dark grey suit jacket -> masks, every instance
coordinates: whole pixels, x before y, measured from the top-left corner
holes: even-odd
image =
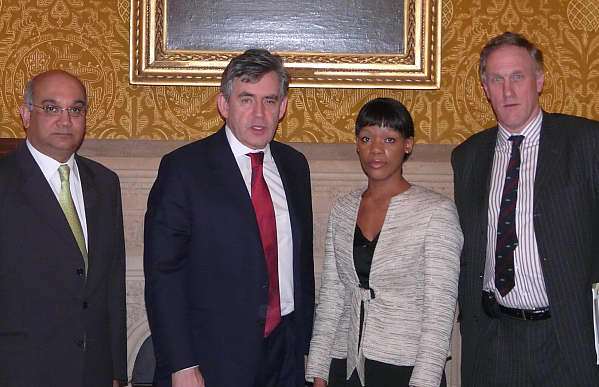
[[[47,181],[24,143],[15,152],[0,160],[0,385],[15,387],[105,387],[111,385],[113,379],[126,380],[125,258],[120,189],[118,178],[115,174],[92,160],[76,156],[82,184],[88,230],[88,253],[90,266],[86,282],[83,269],[84,263],[79,249],[60,206]]]
[[[592,319],[591,283],[599,282],[597,269],[599,257],[599,122],[566,115],[544,113],[541,132],[537,168],[534,186],[534,227],[552,315],[551,320],[567,367],[575,378],[571,386],[599,386],[599,368],[596,364]],[[465,239],[461,259],[461,269],[459,289],[460,325],[462,337],[462,386],[471,386],[478,348],[485,345],[482,335],[490,321],[481,308],[481,295],[487,243],[487,215],[490,178],[497,132],[496,127],[475,134],[455,149],[452,155],[454,174],[455,198]]]

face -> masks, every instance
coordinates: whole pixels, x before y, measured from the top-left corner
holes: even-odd
[[[243,144],[252,149],[262,149],[272,140],[279,122],[285,113],[288,98],[279,96],[280,89],[278,75],[274,72],[270,72],[263,75],[259,81],[254,83],[243,82],[238,78],[234,80],[231,95],[228,100],[220,93],[218,97],[218,110],[225,119],[227,124],[237,139]]]
[[[484,91],[495,113],[497,121],[508,130],[515,133],[519,132],[539,113],[539,94],[543,89],[544,77],[542,73],[537,72],[535,62],[524,48],[510,45],[498,48],[489,55],[486,68],[486,78],[483,84]]]
[[[397,178],[402,176],[402,166],[407,153],[411,153],[413,146],[413,137],[404,139],[398,131],[389,128],[373,125],[375,126],[367,126],[361,129],[356,139],[357,145],[357,151],[363,171],[367,175],[369,179],[382,180]]]
[[[38,107],[22,105],[19,110],[26,133],[28,139],[34,147],[42,153],[60,162],[65,162],[80,146],[84,138],[86,122],[85,109],[81,117],[71,117],[67,111],[62,111],[56,115],[51,115]],[[58,72],[49,72],[38,76],[35,82],[33,92],[33,104],[39,106],[46,106],[50,105],[62,108],[79,107],[85,108],[85,95],[83,87],[79,81],[66,73]]]

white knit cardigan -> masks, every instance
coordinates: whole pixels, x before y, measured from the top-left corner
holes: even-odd
[[[364,358],[395,365],[414,367],[409,386],[438,387],[448,354],[456,302],[459,271],[459,255],[464,241],[454,203],[444,196],[419,186],[411,186],[408,190],[392,198],[386,216],[373,257],[369,282],[375,296],[370,300],[370,292],[360,289],[353,259],[353,242],[357,216],[363,189],[347,194],[337,200],[330,214],[326,239],[324,264],[306,375],[308,382],[317,377],[328,380],[331,358],[348,358],[348,376],[355,366],[364,385],[363,364]],[[360,301],[365,303],[365,317],[361,347],[358,348]]]

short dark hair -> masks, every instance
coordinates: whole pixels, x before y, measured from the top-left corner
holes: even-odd
[[[242,82],[247,82],[254,83],[259,81],[266,73],[275,72],[278,76],[280,84],[280,97],[286,97],[289,85],[289,77],[288,73],[284,67],[282,59],[279,55],[271,54],[268,50],[262,49],[249,49],[242,54],[237,56],[232,59],[223,72],[220,88],[221,92],[227,101],[231,95],[233,87],[233,83],[236,78],[240,78]]]
[[[400,133],[404,139],[414,136],[414,125],[411,115],[403,104],[397,100],[390,98],[376,98],[366,103],[360,110],[356,119],[355,128],[355,135],[358,136],[360,131],[367,126],[378,126],[392,129]]]
[[[483,48],[480,54],[479,65],[479,75],[482,82],[485,82],[487,61],[492,52],[504,46],[514,46],[526,49],[536,65],[536,69],[537,73],[542,73],[544,70],[544,63],[542,51],[535,45],[527,39],[521,34],[507,31],[489,40]]]

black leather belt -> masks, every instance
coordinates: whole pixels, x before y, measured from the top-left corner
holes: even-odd
[[[482,300],[483,308],[488,316],[494,318],[499,318],[503,316],[506,316],[513,319],[534,321],[543,320],[550,318],[550,311],[549,307],[530,309],[523,309],[511,308],[498,304],[493,294],[485,291],[482,295]]]

